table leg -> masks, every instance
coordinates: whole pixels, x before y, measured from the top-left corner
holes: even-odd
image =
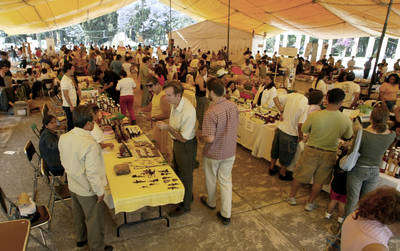
[[[166,220],[167,226],[168,227],[170,226],[169,219],[167,216],[163,216],[161,206],[158,207],[159,211],[159,216],[157,217],[145,219],[142,219],[138,221],[130,222],[127,221],[127,213],[125,212],[123,213],[124,217],[124,223],[118,226],[117,229],[117,237],[120,237],[120,229],[125,226],[129,226],[150,221],[159,220]]]

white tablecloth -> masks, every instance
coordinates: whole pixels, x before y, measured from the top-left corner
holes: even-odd
[[[383,186],[388,186],[396,188],[396,190],[400,191],[400,179],[398,179],[383,173],[380,173],[380,177],[378,187]]]
[[[275,134],[276,124],[268,124],[258,123],[250,119],[250,112],[241,112],[239,116],[238,137],[238,143],[248,149],[252,151],[252,155],[256,157],[263,158],[269,161],[271,160],[270,154],[273,140]]]

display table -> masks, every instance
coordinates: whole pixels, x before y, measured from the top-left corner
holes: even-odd
[[[26,250],[26,248],[30,231],[30,221],[26,219],[22,219],[18,220],[14,220],[10,221],[0,222],[0,236],[1,250],[16,251]]]
[[[190,101],[195,108],[196,106],[196,101],[195,92],[190,90],[186,90],[185,88],[183,95],[183,97],[184,97]]]
[[[253,114],[251,111],[243,111],[245,112],[240,112],[239,116],[238,135],[237,142],[243,146],[251,151],[253,156],[260,158],[263,158],[269,161],[271,160],[270,154],[273,141],[277,124],[265,124],[260,120],[254,120],[251,118]]]
[[[380,173],[379,184],[378,182],[378,187],[385,186],[389,186],[394,188],[399,191],[400,191],[400,179],[398,179],[383,173]]]
[[[143,152],[144,147],[138,146],[139,142],[147,142],[151,144],[151,141],[143,134],[130,140],[126,143],[133,157],[123,158],[118,158],[120,144],[115,139],[106,141],[115,144],[113,149],[106,148],[103,154],[109,187],[109,192],[111,193],[113,206],[116,214],[122,212],[124,213],[124,223],[117,228],[117,236],[119,236],[119,231],[122,226],[135,224],[152,220],[165,219],[169,227],[169,219],[161,215],[161,206],[169,204],[177,204],[183,201],[185,191],[183,185],[180,180],[162,156],[151,158],[140,157],[138,151]],[[146,206],[159,207],[159,217],[144,220],[137,222],[127,222],[126,213],[135,211]],[[129,164],[130,174],[117,176],[114,170],[114,165],[124,163]],[[136,131],[141,129],[137,126],[128,126],[127,128],[134,128]]]

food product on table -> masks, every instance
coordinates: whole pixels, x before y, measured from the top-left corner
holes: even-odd
[[[120,145],[118,158],[125,158],[132,157],[132,154],[129,149],[127,145],[123,143]]]
[[[118,164],[114,165],[114,172],[115,172],[117,176],[130,174],[130,169],[128,164],[124,163],[125,164]]]

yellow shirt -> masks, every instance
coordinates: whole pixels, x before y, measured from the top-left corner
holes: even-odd
[[[153,96],[152,103],[151,117],[153,117],[158,116],[162,114],[161,103],[161,99],[164,94],[165,96],[165,92],[163,91],[160,92],[160,93]]]

